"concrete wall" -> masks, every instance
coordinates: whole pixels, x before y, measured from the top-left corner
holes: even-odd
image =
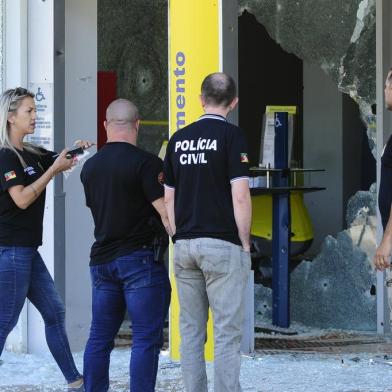
[[[11,88],[17,85],[27,86],[27,0],[5,0],[3,7],[5,16],[1,19],[5,21],[4,32],[3,30],[4,36],[2,38],[5,52],[4,55],[4,78],[3,85],[4,89]]]
[[[2,56],[4,71],[2,83],[3,90],[20,85],[27,86],[27,4],[26,0],[6,0],[1,2],[2,6],[1,11],[4,11],[1,16],[1,20],[5,22],[2,27],[2,34],[1,38],[3,42],[2,48],[3,50]],[[6,349],[18,352],[27,352],[27,303],[21,312],[18,323],[14,329],[9,335],[5,345]]]
[[[342,95],[338,90],[336,85],[322,70],[319,66],[304,62],[304,101],[303,134],[303,159],[305,168],[322,168],[327,172],[311,174],[312,185],[323,186],[328,188],[324,191],[305,195],[305,201],[313,222],[315,238],[310,253],[318,253],[321,243],[328,234],[335,235],[342,230],[344,223],[343,216],[344,212],[343,205],[343,161],[342,157],[343,149]]]
[[[238,89],[238,14],[238,7],[237,0],[223,0],[222,5],[222,31],[221,40],[222,54],[221,59],[222,63],[221,67],[222,71],[227,73],[232,76],[235,81]],[[229,115],[228,120],[232,123],[238,125],[239,115],[238,106]]]
[[[97,100],[97,0],[67,0],[65,12],[66,28],[65,63],[66,70],[65,83],[65,146],[71,146],[76,139],[96,140]],[[64,187],[66,194],[66,213],[65,217],[66,239],[66,286],[67,328],[69,335],[72,349],[77,350],[83,349],[89,330],[91,311],[91,289],[88,266],[90,248],[93,241],[93,224],[90,212],[85,205],[83,189],[79,177],[81,168],[77,168],[64,182]]]
[[[27,54],[28,74],[27,76],[28,86],[36,94],[36,88],[41,85],[48,93],[46,96],[47,111],[51,128],[49,138],[49,143],[46,147],[50,149],[54,149],[54,142],[55,124],[53,119],[54,101],[52,96],[54,81],[54,67],[53,56],[54,38],[53,29],[54,17],[53,0],[45,2],[37,0],[28,1],[28,39],[27,46],[28,50]],[[38,248],[49,271],[55,280],[62,280],[64,276],[55,276],[55,263],[61,260],[55,260],[54,253],[55,244],[54,229],[54,219],[55,213],[54,200],[56,196],[54,190],[54,182],[52,181],[46,186],[46,196],[45,211],[43,225],[43,246]],[[44,323],[40,314],[32,304],[28,302],[28,346],[27,348],[29,353],[41,353],[48,350],[45,340],[44,329]],[[36,129],[35,136],[39,132]],[[55,181],[59,181],[56,177]]]

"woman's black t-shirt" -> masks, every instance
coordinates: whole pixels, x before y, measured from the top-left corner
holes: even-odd
[[[15,204],[8,191],[12,186],[19,185],[28,186],[37,180],[49,167],[53,162],[53,158],[54,152],[41,149],[43,155],[39,155],[31,153],[25,150],[22,151],[18,150],[28,167],[24,169],[17,156],[12,150],[5,148],[0,148],[0,155],[0,246],[22,246],[37,247],[42,244],[43,218],[45,202],[45,189],[39,196],[30,206],[25,209],[21,209]]]

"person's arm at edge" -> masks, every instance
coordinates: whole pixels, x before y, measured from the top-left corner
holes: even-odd
[[[172,231],[172,237],[176,232],[175,218],[174,205],[175,193],[175,189],[167,186],[164,187],[165,190],[164,201],[168,217]]]
[[[250,192],[249,187],[249,179],[240,179],[232,182],[231,187],[232,199],[233,203],[234,215],[238,231],[238,233],[243,249],[248,252],[250,251],[250,233],[252,217],[252,208]]]
[[[389,267],[390,267],[390,259],[392,251],[392,205],[391,208],[389,218],[380,244],[378,247],[374,256],[374,264],[376,269],[382,271]]]
[[[173,231],[172,231],[166,208],[165,207],[165,202],[163,197],[159,198],[154,201],[152,203],[153,206],[159,214],[162,222],[168,235],[171,237],[173,236]]]

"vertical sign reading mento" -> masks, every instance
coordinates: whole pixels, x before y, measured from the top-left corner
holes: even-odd
[[[36,126],[34,134],[28,136],[28,141],[41,146],[52,151],[53,147],[53,83],[29,83],[29,90],[35,94],[36,114]]]
[[[169,129],[171,134],[196,120],[203,113],[199,98],[202,80],[209,74],[221,70],[221,54],[222,50],[221,39],[221,0],[169,0],[169,95],[170,116]],[[172,265],[173,261],[173,248],[170,247],[170,276],[173,288],[170,316],[170,350],[172,359],[179,359],[179,345],[180,341],[179,326],[179,308],[177,291],[175,284]],[[206,359],[211,360],[213,356],[212,331],[211,317],[209,317],[208,340],[206,347]]]

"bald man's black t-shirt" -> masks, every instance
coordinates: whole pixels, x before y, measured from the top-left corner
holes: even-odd
[[[231,183],[244,179],[248,179],[249,174],[246,138],[240,128],[226,121],[224,117],[216,115],[206,114],[197,121],[178,131],[173,135],[168,144],[164,165],[165,187],[175,188],[175,212],[176,234],[173,240],[205,237],[222,239],[236,244],[241,245],[234,216],[231,188]]]
[[[391,135],[384,149],[381,159],[381,177],[378,202],[379,202],[379,208],[382,221],[383,229],[385,230],[390,215],[392,200],[392,135]]]
[[[151,203],[159,198],[163,197],[162,172],[162,161],[156,156],[125,142],[112,142],[106,144],[91,158],[84,165],[81,175],[81,180],[85,189],[86,204],[91,210],[95,225],[94,235],[96,240],[92,247],[90,265],[100,264],[110,262],[135,250],[151,245],[155,234],[154,228],[150,222],[152,217],[160,219]]]

